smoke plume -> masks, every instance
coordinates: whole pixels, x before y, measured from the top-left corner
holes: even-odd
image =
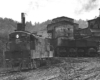
[[[75,12],[79,13],[78,14],[85,12],[88,12],[95,9],[99,6],[98,2],[100,1],[98,0],[78,0],[80,5],[81,5],[81,8]]]

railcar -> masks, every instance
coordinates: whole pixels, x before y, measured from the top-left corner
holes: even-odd
[[[89,57],[92,56],[90,57],[94,56],[98,56],[98,52],[97,54],[98,48],[98,42],[93,41],[89,41],[85,39],[75,40],[69,40],[63,39],[59,42],[61,43],[56,47],[55,52],[55,56],[66,57],[64,56],[69,57]]]

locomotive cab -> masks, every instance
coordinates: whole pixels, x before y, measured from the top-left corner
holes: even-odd
[[[17,64],[19,65],[24,63],[23,62],[25,63],[23,64],[28,63],[24,61],[30,61],[31,57],[31,50],[30,52],[31,49],[30,42],[31,44],[30,39],[30,33],[29,32],[21,31],[16,31],[10,34],[9,35],[9,40],[7,44],[7,48],[5,52],[5,57],[6,63],[11,62],[10,65],[11,63],[13,67],[14,66]]]
[[[18,50],[20,51],[25,50],[30,50],[30,45],[29,47],[30,43],[30,33],[25,32],[21,31],[17,31],[15,32],[10,34],[9,37],[9,42],[8,42],[10,49],[10,51],[15,50],[15,51]]]

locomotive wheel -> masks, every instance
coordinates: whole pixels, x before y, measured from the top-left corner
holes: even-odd
[[[12,61],[8,60],[6,60],[5,68],[6,67],[7,68],[11,68],[13,66]]]
[[[46,65],[49,66],[51,65],[51,62],[48,58],[46,61]]]
[[[70,48],[69,51],[69,57],[76,57],[77,55],[76,56],[77,49],[73,48]]]
[[[74,48],[70,48],[69,52],[76,52],[76,49]]]
[[[88,51],[88,56],[93,57],[97,56],[97,50],[94,48],[89,48]]]
[[[35,60],[34,66],[36,67],[34,68],[39,68],[40,66],[40,60]]]
[[[31,69],[35,69],[38,68],[38,67],[35,60],[33,60],[35,59],[31,60]]]
[[[31,69],[31,59],[28,59],[27,64],[27,68],[30,69]]]
[[[23,63],[21,61],[19,64],[18,71],[21,71],[23,67]]]
[[[81,48],[82,49],[78,49],[77,54],[78,52],[77,56],[80,57],[84,57],[86,53],[85,54],[85,50]]]

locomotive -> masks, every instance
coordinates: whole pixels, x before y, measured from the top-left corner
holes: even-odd
[[[36,35],[25,30],[25,17],[23,12],[21,15],[21,19],[22,19],[21,23],[18,23],[17,25],[17,29],[13,32],[9,34],[9,40],[6,46],[6,50],[4,54],[4,66],[7,68],[15,69],[15,67],[19,69],[19,70],[22,69],[29,68],[27,69],[32,68],[37,68],[35,67],[40,66],[41,62],[42,61],[47,58],[50,57],[49,51],[50,53],[49,48],[48,39],[46,38],[40,37]]]
[[[85,57],[94,56],[98,56],[97,50],[98,52],[98,46],[99,46],[97,41],[93,40],[89,40],[89,38],[92,36],[88,37],[81,37],[83,36],[76,38],[76,35],[77,37],[76,32],[77,32],[79,28],[78,27],[79,25],[78,24],[74,22],[74,19],[62,16],[63,17],[58,17],[53,19],[51,23],[52,24],[48,24],[47,29],[48,33],[51,37],[51,41],[50,45],[53,47],[54,55],[52,56],[57,57]]]

